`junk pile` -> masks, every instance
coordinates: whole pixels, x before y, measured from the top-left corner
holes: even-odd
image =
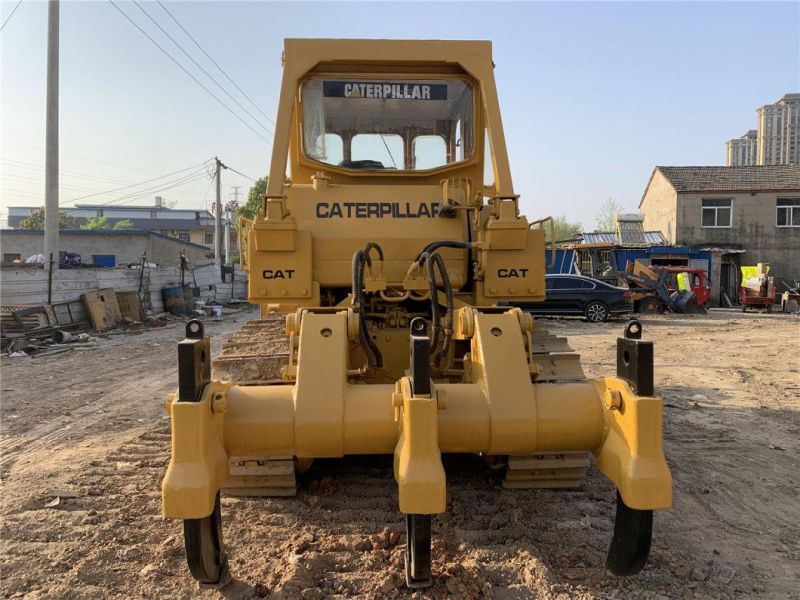
[[[759,263],[755,266],[741,266],[741,285],[739,291],[739,298],[743,313],[749,308],[754,309],[765,309],[767,313],[771,312],[776,299],[776,292],[773,277],[769,276],[770,266],[766,263]]]
[[[696,314],[703,314],[707,312],[705,306],[709,298],[709,292],[705,270],[685,267],[655,267],[646,265],[639,261],[627,261],[626,271],[617,273],[617,278],[627,284],[631,291],[635,311],[642,313],[653,313],[666,312]]]
[[[788,313],[796,313],[800,312],[800,281],[796,281],[793,288],[784,282],[780,282],[788,289],[782,293],[780,305],[781,305],[781,312]]]

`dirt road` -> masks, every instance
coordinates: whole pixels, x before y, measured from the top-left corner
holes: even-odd
[[[224,532],[235,582],[221,592],[197,589],[184,564],[181,523],[163,521],[160,515],[160,481],[168,461],[169,427],[163,407],[164,395],[176,386],[176,348],[180,327],[101,339],[95,347],[38,359],[2,359],[2,408],[0,474],[2,478],[0,587],[3,597],[50,598],[247,598],[408,597],[401,580],[404,537],[389,458],[318,461],[302,481],[298,496],[291,499],[223,499]],[[613,523],[613,488],[592,470],[578,491],[504,491],[482,461],[468,457],[448,457],[448,511],[434,520],[435,587],[413,597],[568,598],[800,598],[800,361],[797,341],[800,323],[797,317],[716,312],[702,317],[655,317],[644,319],[645,337],[656,341],[656,384],[665,401],[665,447],[675,484],[675,507],[656,514],[653,549],[648,567],[635,578],[619,579],[605,573],[603,565]],[[614,372],[614,343],[623,323],[592,325],[575,320],[553,320],[547,326],[556,333],[568,335],[590,377]],[[215,347],[252,314],[206,323]]]

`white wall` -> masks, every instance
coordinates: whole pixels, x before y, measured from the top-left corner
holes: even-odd
[[[53,278],[52,303],[81,299],[80,294],[103,288],[110,288],[120,291],[138,291],[141,272],[138,268],[90,269],[79,268],[54,270]],[[0,302],[3,306],[14,305],[43,304],[47,302],[48,275],[43,269],[3,268],[0,272]],[[247,285],[246,274],[237,269],[234,283],[221,283],[218,265],[208,265],[194,269],[194,277],[203,300],[215,299],[224,303],[232,298],[247,299]],[[175,266],[145,269],[143,284],[143,297],[150,299],[154,313],[164,312],[161,289],[180,285],[180,270]],[[76,320],[86,319],[84,310],[80,302],[70,307]],[[60,321],[68,322],[66,307],[56,310]],[[191,272],[186,272],[186,284],[194,285]]]

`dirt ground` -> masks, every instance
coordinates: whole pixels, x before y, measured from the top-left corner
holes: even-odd
[[[164,410],[164,395],[177,385],[175,342],[182,336],[181,326],[102,338],[92,347],[48,357],[2,359],[0,450],[2,539],[0,573],[3,598],[295,598],[386,597],[445,598],[800,598],[800,366],[798,317],[717,311],[705,316],[661,316],[644,318],[645,337],[656,342],[656,385],[665,402],[665,450],[674,480],[674,508],[656,513],[651,558],[643,573],[627,580],[610,576],[602,569],[613,526],[614,492],[611,485],[592,469],[579,490],[505,491],[480,459],[447,457],[448,512],[434,519],[434,588],[412,594],[402,584],[404,537],[389,457],[318,461],[303,478],[296,499],[223,499],[224,531],[234,582],[222,591],[200,590],[189,576],[183,554],[181,524],[160,517],[160,482],[169,458],[169,423]],[[590,376],[614,373],[615,346],[623,321],[594,326],[578,320],[549,320],[551,331],[568,336]],[[254,314],[243,313],[206,324],[215,346]]]

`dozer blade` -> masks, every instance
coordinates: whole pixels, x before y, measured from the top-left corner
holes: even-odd
[[[518,456],[509,456],[506,476],[502,486],[507,489],[560,488],[574,488],[579,486],[590,463],[588,454],[581,452],[567,452],[555,454],[541,454]]]

